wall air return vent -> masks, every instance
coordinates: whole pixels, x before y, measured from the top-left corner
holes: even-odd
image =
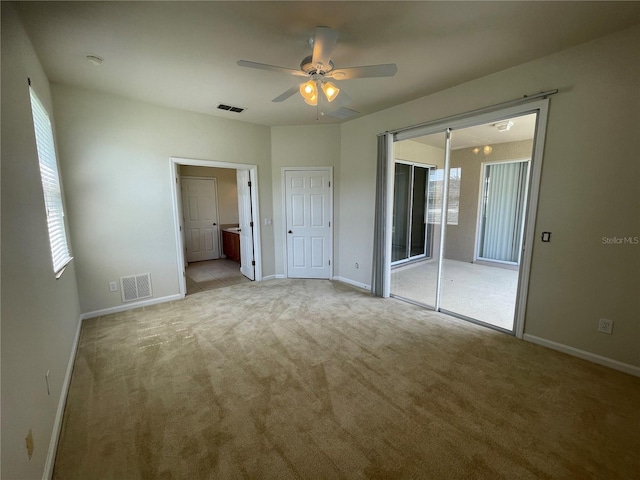
[[[122,297],[122,302],[128,302],[139,299],[152,297],[150,274],[146,273],[147,274],[141,274],[130,276],[120,278]]]
[[[237,113],[242,113],[242,112],[247,109],[239,107],[231,106],[224,104],[218,104],[217,109],[234,112]]]

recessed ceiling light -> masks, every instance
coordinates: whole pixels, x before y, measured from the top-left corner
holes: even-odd
[[[509,131],[514,124],[513,122],[509,120],[510,121],[505,121],[499,122],[493,125],[499,130],[497,131],[502,132]]]
[[[88,54],[86,56],[86,60],[91,64],[95,66],[99,66],[103,63],[104,59],[101,57],[96,55]]]

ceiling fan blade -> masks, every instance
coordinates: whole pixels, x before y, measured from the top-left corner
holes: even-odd
[[[326,66],[330,66],[330,58],[338,38],[338,32],[328,27],[317,27],[313,47],[312,64],[315,65],[321,63]]]
[[[271,101],[274,102],[281,102],[289,98],[293,95],[298,92],[300,87],[298,86],[294,86],[289,89],[280,95],[276,97]]]
[[[381,65],[376,65],[355,67],[336,69],[325,76],[339,80],[345,80],[357,78],[389,77],[393,76],[397,73],[397,68],[396,64],[379,64]]]
[[[353,100],[352,99],[349,95],[344,92],[344,90],[341,90],[337,98],[331,103],[338,107],[342,107],[351,104]]]
[[[254,62],[244,60],[240,60],[236,63],[240,66],[257,69],[279,72],[297,76],[307,76],[307,74],[299,70],[290,69],[288,68],[271,65]]]

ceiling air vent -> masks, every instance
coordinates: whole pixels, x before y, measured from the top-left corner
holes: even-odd
[[[217,109],[234,112],[236,113],[240,113],[247,109],[239,107],[238,107],[226,105],[227,104],[218,104]]]
[[[348,108],[343,107],[328,113],[326,115],[341,119],[348,118],[358,114],[361,113],[356,111]]]

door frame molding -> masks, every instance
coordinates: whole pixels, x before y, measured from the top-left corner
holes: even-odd
[[[218,258],[222,258],[221,239],[220,219],[219,210],[218,191],[217,178],[213,177],[182,176],[179,176],[179,180],[181,184],[183,179],[208,180],[212,180],[215,186],[215,206],[217,222],[218,230],[218,235],[216,235],[216,239],[218,248]],[[182,187],[180,184],[180,193],[182,193]],[[184,214],[184,204],[182,204],[183,212]],[[182,225],[184,229],[184,224],[182,224]]]
[[[255,268],[255,281],[263,281],[262,269],[261,240],[258,180],[257,165],[204,160],[176,157],[170,157],[170,181],[172,196],[172,203],[174,222],[174,229],[176,245],[177,272],[179,289],[179,294],[183,299],[186,295],[186,284],[184,250],[184,245],[180,229],[180,215],[178,199],[180,192],[177,182],[179,175],[179,166],[183,165],[240,170],[248,170],[250,180],[252,184],[252,221],[254,222],[253,237]]]
[[[329,216],[330,227],[329,257],[330,261],[329,280],[333,279],[334,265],[333,253],[334,241],[333,235],[334,229],[334,224],[333,215],[334,211],[333,196],[334,181],[333,176],[333,166],[301,167],[292,166],[288,167],[281,167],[281,184],[282,206],[282,232],[283,264],[284,278],[288,278],[288,256],[287,243],[286,188],[286,172],[291,171],[327,171],[329,174],[330,189],[329,202]]]

